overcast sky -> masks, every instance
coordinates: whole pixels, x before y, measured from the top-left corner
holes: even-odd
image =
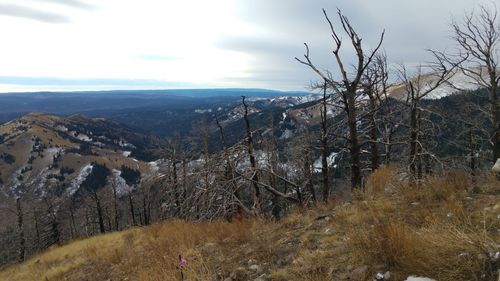
[[[310,43],[311,56],[321,67],[334,69],[329,30],[321,11],[324,7],[333,19],[337,8],[341,9],[358,31],[367,49],[374,46],[382,30],[386,28],[386,38],[383,45],[390,63],[418,63],[428,60],[426,48],[442,49],[450,48],[449,27],[452,17],[459,17],[480,3],[491,5],[494,1],[464,0],[244,0],[0,0],[0,92],[14,91],[123,89],[245,87],[290,90],[302,90],[317,78],[310,70],[296,62],[293,57],[303,55],[303,42]],[[347,49],[342,53],[347,61],[352,60],[352,53]]]

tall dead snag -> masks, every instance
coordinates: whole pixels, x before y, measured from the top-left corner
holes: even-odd
[[[252,133],[250,127],[248,116],[248,107],[245,101],[245,96],[242,96],[242,104],[244,108],[244,118],[246,126],[247,146],[252,173],[252,178],[251,176],[252,184],[254,189],[253,194],[253,198],[254,204],[253,208],[257,213],[260,212],[261,198],[258,175],[257,167],[255,158],[254,153]]]
[[[416,184],[422,178],[423,156],[429,154],[423,145],[423,141],[424,137],[422,129],[422,109],[420,105],[422,100],[441,85],[445,83],[454,75],[457,64],[449,64],[443,53],[435,51],[430,51],[434,57],[434,61],[424,66],[419,66],[416,74],[410,79],[403,65],[400,70],[400,78],[403,82],[406,92],[406,101],[405,103],[408,108],[409,114],[409,168],[412,179]],[[423,72],[427,69],[427,73]]]
[[[322,103],[320,111],[321,115],[321,134],[320,143],[321,165],[322,163],[321,169],[322,173],[323,193],[323,200],[326,204],[328,201],[330,193],[329,179],[328,158],[329,154],[328,137],[329,129],[328,131],[327,114],[327,83],[325,80],[323,87],[323,94]]]
[[[25,260],[25,237],[24,233],[23,216],[23,211],[22,211],[20,198],[16,198],[17,221],[17,225],[19,234],[19,238],[18,261],[22,262],[23,261]]]
[[[93,200],[95,204],[95,208],[97,213],[97,218],[98,220],[100,233],[105,233],[104,215],[104,211],[102,203],[102,199],[99,193],[100,189],[105,186],[107,177],[110,173],[110,169],[105,166],[97,163],[93,163],[91,172],[87,178],[82,182],[81,186],[90,196]]]
[[[111,185],[113,197],[113,211],[114,219],[113,219],[115,231],[118,231],[119,229],[119,214],[118,203],[117,186],[118,184],[116,180],[114,179],[113,178]]]
[[[363,77],[362,82],[364,92],[368,97],[368,109],[369,127],[368,140],[370,147],[370,159],[372,172],[378,168],[380,159],[379,144],[384,141],[385,145],[385,151],[386,161],[390,160],[391,141],[390,124],[388,124],[386,108],[383,108],[387,100],[387,87],[388,75],[386,58],[385,54],[380,53],[375,56],[372,64],[367,69]],[[385,130],[383,131],[385,138],[381,141],[379,141],[379,123]]]
[[[500,40],[500,22],[497,17],[497,9],[493,4],[493,7],[479,6],[479,11],[466,14],[461,22],[454,21],[452,24],[453,38],[459,50],[458,54],[450,56],[447,58],[460,65],[460,69],[464,75],[470,78],[478,85],[487,89],[489,93],[490,112],[490,116],[493,127],[491,139],[493,150],[493,163],[500,157],[500,99],[499,95],[500,71],[498,67],[500,52],[499,46]]]
[[[305,43],[306,52],[303,59],[294,58],[299,62],[311,68],[314,72],[318,74],[327,85],[340,99],[342,103],[342,109],[346,112],[349,131],[349,147],[351,162],[351,188],[360,188],[362,183],[361,172],[361,162],[360,158],[361,148],[358,136],[358,132],[357,123],[358,115],[357,111],[360,85],[363,74],[372,61],[383,41],[385,31],[382,32],[378,43],[375,48],[369,54],[365,55],[362,44],[362,40],[354,29],[347,17],[342,14],[339,9],[337,13],[343,30],[350,40],[350,43],[354,49],[356,54],[357,60],[354,64],[354,75],[350,76],[345,66],[345,62],[340,54],[341,47],[343,42],[329,17],[328,16],[326,10],[323,9],[323,13],[330,27],[334,44],[333,54],[334,54],[340,77],[335,78],[332,72],[320,70],[311,60],[307,43]]]
[[[229,152],[226,139],[223,128],[220,122],[216,113],[214,116],[220,134],[220,138],[223,146],[224,159],[225,165],[225,174],[224,176],[226,181],[228,181],[232,189],[233,196],[237,203],[236,206],[236,213],[241,214],[243,210],[242,206],[240,204],[241,201],[240,198],[238,187],[236,184],[232,161],[231,161]]]

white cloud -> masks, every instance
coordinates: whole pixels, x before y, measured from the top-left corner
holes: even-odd
[[[337,6],[345,11],[360,32],[366,44],[373,44],[382,28],[388,29],[384,46],[392,63],[421,61],[426,59],[425,47],[441,48],[447,46],[446,35],[447,25],[452,14],[459,16],[479,2],[489,4],[489,1],[447,0],[438,1],[424,0],[401,1],[391,0],[382,1],[280,0],[142,0],[0,0],[0,25],[2,29],[2,43],[0,47],[0,77],[48,77],[72,80],[87,79],[155,80],[188,85],[195,87],[262,87],[286,89],[300,89],[316,78],[312,72],[294,61],[293,57],[303,54],[303,42],[310,42],[313,58],[323,67],[330,67],[332,62],[328,29],[320,11],[325,6],[333,17]],[[7,12],[1,5],[21,7],[62,20],[50,22],[19,15],[4,16]],[[27,89],[74,89],[78,85],[9,85],[0,83],[0,91]],[[124,85],[85,85],[85,89],[133,87],[124,82]]]

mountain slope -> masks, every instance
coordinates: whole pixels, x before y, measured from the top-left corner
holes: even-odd
[[[7,194],[18,194],[28,192],[43,194],[47,188],[51,189],[57,188],[71,193],[75,191],[88,173],[93,163],[103,164],[112,169],[118,169],[122,166],[128,166],[148,174],[152,169],[148,163],[135,159],[134,155],[144,156],[147,148],[151,146],[151,141],[127,128],[103,119],[83,117],[79,115],[71,116],[66,118],[38,113],[31,113],[0,126],[1,141],[0,146],[0,167],[2,187],[3,192]]]

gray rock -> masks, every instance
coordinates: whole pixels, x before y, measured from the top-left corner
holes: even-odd
[[[257,273],[258,274],[262,273],[262,271],[263,271],[261,266],[256,264],[254,264],[250,266],[249,269],[253,272]]]
[[[384,273],[384,281],[387,281],[391,279],[391,273],[392,272],[388,271]]]

